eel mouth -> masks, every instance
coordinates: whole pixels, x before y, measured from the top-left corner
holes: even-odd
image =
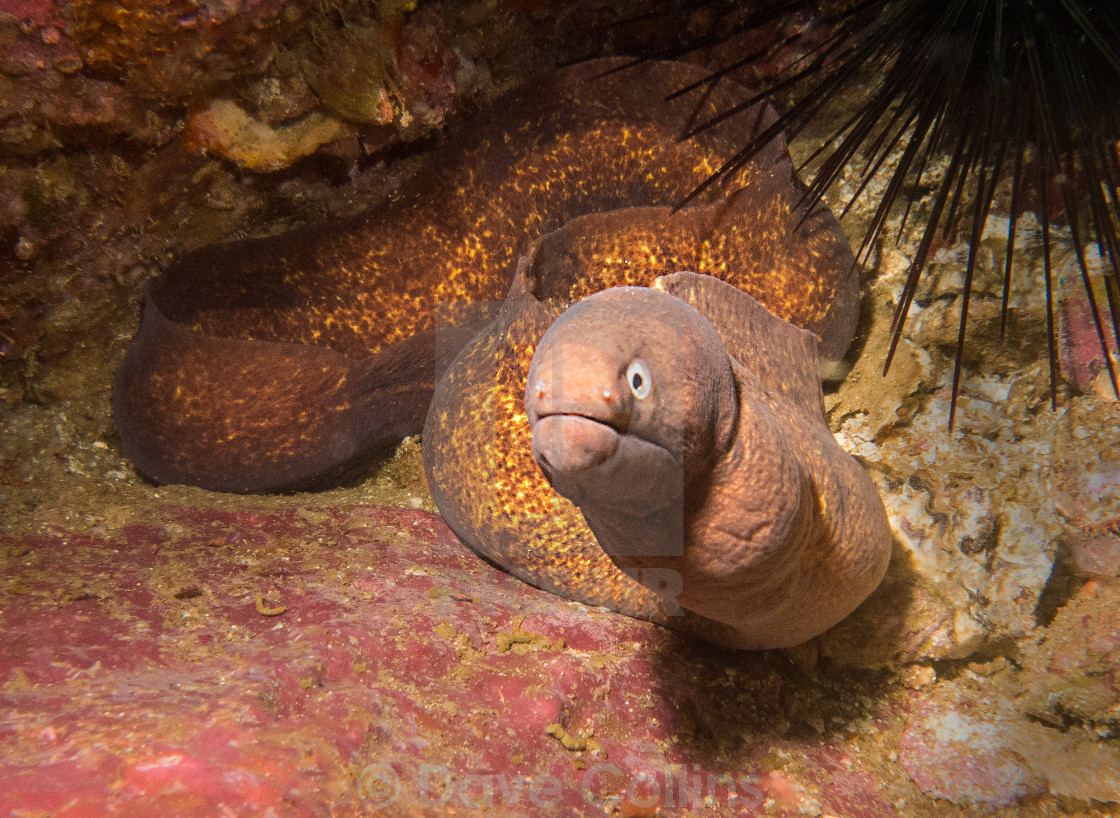
[[[532,432],[532,455],[546,474],[583,472],[603,464],[617,453],[625,433],[607,421],[583,414],[561,412],[536,416]]]
[[[616,427],[609,421],[577,413],[559,412],[536,417],[532,424],[532,455],[553,489],[583,509],[608,507],[632,515],[642,516],[681,502],[683,488],[683,471],[681,463],[663,446]]]

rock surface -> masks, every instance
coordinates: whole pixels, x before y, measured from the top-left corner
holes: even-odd
[[[865,333],[854,371],[827,401],[834,432],[870,470],[886,499],[897,544],[886,582],[853,616],[817,641],[783,654],[737,655],[686,642],[661,628],[544,596],[498,574],[461,547],[432,515],[415,443],[359,484],[299,498],[233,498],[143,483],[121,457],[108,407],[110,378],[136,325],[142,286],[174,251],[352,213],[389,194],[421,159],[417,146],[381,150],[428,133],[452,115],[587,47],[626,51],[612,22],[634,14],[623,0],[570,3],[351,3],[131,0],[113,7],[84,0],[0,0],[0,565],[0,809],[19,814],[449,814],[491,804],[488,814],[1045,816],[1117,814],[1120,515],[1120,405],[1105,386],[1097,336],[1075,294],[1079,274],[1068,228],[1050,225],[1064,367],[1072,385],[1058,384],[1057,411],[1049,409],[1043,272],[1038,221],[1022,216],[1007,340],[998,333],[1004,218],[992,214],[978,260],[956,432],[946,429],[951,365],[967,247],[958,241],[938,247],[887,378],[881,377],[889,324],[939,172],[934,165],[899,244],[881,247],[867,270]],[[285,159],[309,151],[328,130],[333,138],[283,171],[255,172],[237,157]],[[846,219],[854,237],[883,183],[876,179]]]
[[[297,505],[278,510],[245,505],[236,512],[170,504],[143,518],[102,523],[88,535],[62,531],[0,539],[7,562],[1,648],[0,805],[5,813],[96,814],[360,814],[371,806],[392,815],[440,814],[492,807],[496,814],[650,814],[654,806],[729,816],[766,808],[770,814],[832,814],[875,817],[893,814],[874,778],[859,766],[855,722],[873,724],[882,708],[865,695],[846,705],[828,701],[840,683],[874,694],[874,682],[853,676],[802,686],[786,661],[689,644],[659,627],[561,600],[515,581],[477,559],[429,512],[363,506],[327,511]]]

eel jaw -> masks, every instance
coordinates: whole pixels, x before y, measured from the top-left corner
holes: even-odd
[[[683,467],[670,451],[655,443],[617,429],[607,423],[579,414],[559,413],[531,418],[533,456],[554,489],[585,511],[607,511],[625,516],[644,517],[670,507],[679,507],[683,497]]]
[[[566,413],[557,413],[538,417],[533,425],[532,444],[532,455],[551,482],[557,473],[569,474],[581,472],[601,465],[618,452],[622,434],[610,424],[585,415]]]

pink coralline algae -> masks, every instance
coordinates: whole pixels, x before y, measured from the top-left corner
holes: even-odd
[[[499,573],[464,548],[434,514],[375,507],[225,511],[165,505],[158,518],[82,534],[62,532],[0,539],[12,580],[0,615],[1,751],[0,812],[145,815],[282,814],[333,814],[445,815],[490,807],[502,814],[654,814],[687,806],[710,815],[746,815],[769,802],[773,814],[797,814],[807,807],[848,816],[891,816],[873,779],[854,764],[842,734],[810,731],[811,741],[772,727],[786,686],[761,656],[686,645],[663,628],[557,599]]]
[[[0,13],[6,13],[17,20],[37,25],[44,25],[56,15],[55,4],[52,0],[0,0]]]
[[[1087,300],[1082,294],[1067,297],[1061,308],[1061,331],[1059,348],[1063,374],[1082,392],[1096,391],[1104,397],[1111,395],[1112,388],[1107,371],[1108,367],[1101,348],[1101,335],[1098,335],[1093,313]],[[1120,362],[1117,352],[1116,338],[1111,331],[1105,306],[1105,317],[1101,326],[1104,343],[1111,357],[1114,371]],[[1096,306],[1101,309],[1100,301]]]
[[[1011,807],[1028,798],[1049,793],[1071,804],[1114,803],[1120,799],[1120,753],[1110,740],[1117,723],[1117,697],[1113,679],[1118,645],[1115,589],[1105,595],[1092,582],[1062,609],[1047,635],[1023,654],[1021,670],[1013,670],[1008,662],[969,667],[955,683],[925,689],[911,711],[900,742],[899,761],[925,795],[966,807],[992,808]]]
[[[936,694],[924,700],[911,715],[908,728],[901,742],[900,761],[923,792],[934,797],[963,805],[978,805],[990,808],[1008,806],[1028,795],[1044,791],[1042,783],[1004,740],[1006,730],[998,713],[993,713],[976,700],[951,693],[947,696]]]

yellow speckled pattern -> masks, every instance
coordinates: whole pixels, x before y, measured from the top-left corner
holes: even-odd
[[[532,459],[522,398],[527,367],[538,337],[564,305],[602,287],[626,283],[649,284],[656,275],[681,269],[710,273],[748,290],[775,313],[817,331],[837,355],[850,341],[859,296],[849,248],[830,213],[792,213],[798,192],[784,143],[779,137],[737,175],[673,216],[669,209],[711,173],[747,135],[774,122],[773,110],[759,104],[697,138],[678,141],[687,122],[745,100],[747,92],[728,81],[718,85],[695,112],[691,99],[664,100],[668,93],[702,75],[694,66],[656,62],[601,77],[615,62],[603,61],[564,70],[544,85],[513,94],[458,133],[386,205],[350,222],[214,247],[186,256],[153,284],[140,333],[128,352],[114,385],[114,413],[125,452],[143,473],[161,482],[185,482],[220,490],[250,492],[298,488],[330,482],[422,426],[435,384],[435,351],[459,348],[469,337],[446,330],[434,338],[434,309],[449,302],[504,300],[517,262],[537,240],[538,266],[526,272],[538,298],[558,301],[550,306],[507,303],[499,330],[464,352],[440,388],[454,399],[436,405],[425,433],[425,462],[447,520],[472,546],[525,579],[557,593],[655,619],[660,613],[658,600],[620,572],[597,545],[577,508],[551,491]]]
[[[538,337],[553,315],[530,308],[512,315],[510,324],[469,349],[455,364],[444,387],[458,399],[431,413],[428,426],[442,446],[424,459],[429,474],[438,473],[440,484],[449,488],[440,495],[454,494],[452,527],[472,546],[531,583],[572,598],[574,588],[603,590],[607,598],[586,600],[624,610],[633,606],[624,584],[617,582],[618,571],[602,551],[595,548],[577,508],[551,490],[532,457],[528,423],[516,385],[522,384]],[[501,531],[500,545],[490,536]]]
[[[526,581],[569,598],[692,629],[724,644],[738,644],[735,636],[718,632],[715,624],[688,613],[669,618],[657,597],[620,571],[600,547],[578,508],[551,488],[531,454],[531,432],[523,404],[528,371],[538,340],[568,305],[604,288],[627,285],[650,286],[657,276],[683,270],[707,273],[750,291],[774,313],[826,334],[823,345],[839,355],[850,340],[851,326],[830,322],[829,304],[856,298],[833,271],[851,262],[848,244],[827,212],[802,223],[790,216],[792,189],[787,178],[785,190],[760,186],[759,197],[743,195],[722,203],[672,214],[666,207],[634,208],[579,218],[534,244],[493,331],[465,349],[438,386],[424,432],[424,456],[429,485],[444,518],[471,547]],[[823,426],[815,359],[806,356],[799,367],[767,372],[777,394],[798,405],[806,392],[817,403],[804,406],[810,424]],[[766,368],[753,342],[743,346],[744,361],[762,372]],[[733,332],[724,343],[737,350]],[[815,303],[824,292],[830,301]]]
[[[528,369],[538,341],[559,314],[571,304],[604,288],[627,285],[650,286],[658,276],[683,270],[712,275],[749,292],[776,315],[819,333],[823,357],[838,358],[848,346],[855,326],[858,291],[850,248],[834,217],[823,207],[808,214],[797,210],[799,190],[783,146],[777,145],[744,171],[740,185],[673,214],[670,206],[655,204],[599,211],[575,218],[533,243],[494,329],[464,350],[438,386],[424,432],[424,456],[429,485],[445,519],[471,547],[526,581],[567,597],[692,630],[724,644],[741,645],[740,635],[712,621],[678,609],[672,617],[658,597],[623,573],[600,547],[578,508],[551,488],[531,454],[531,433],[523,403]],[[803,368],[790,374],[796,394],[807,382],[819,405],[815,365],[807,357]],[[702,157],[691,167],[700,174],[710,169],[710,157]],[[816,405],[809,408],[810,423],[824,424]],[[755,120],[767,124],[768,113]]]
[[[494,330],[464,350],[441,382],[424,430],[424,461],[430,487],[443,516],[456,533],[476,550],[525,581],[566,597],[651,619],[661,619],[661,605],[655,597],[622,573],[599,547],[576,505],[553,491],[531,455],[531,433],[523,405],[524,385],[537,341],[561,310],[559,305],[508,302]]]
[[[534,88],[501,100],[492,117],[484,115],[462,132],[448,135],[448,145],[386,205],[352,222],[215,247],[187,257],[159,280],[153,292],[166,317],[210,335],[286,341],[327,346],[353,358],[371,354],[431,326],[432,306],[441,301],[501,300],[510,283],[513,265],[532,240],[583,215],[649,205],[673,205],[708,176],[750,125],[771,123],[773,112],[761,104],[710,134],[678,144],[677,137],[692,109],[691,102],[664,103],[660,98],[698,70],[681,64],[655,63],[598,79],[601,62],[565,70],[545,88]],[[767,186],[789,189],[789,161],[779,139],[708,202],[732,188]],[[765,209],[781,210],[790,204],[787,198],[771,200],[763,195],[750,197],[759,217],[736,227],[753,233],[753,245],[777,258],[785,254],[771,252],[788,237],[769,228],[787,222]],[[705,103],[701,116],[712,114],[728,96],[741,97],[742,90],[727,82]],[[650,234],[646,243],[651,254],[679,247],[678,237]],[[613,259],[624,265],[640,248],[619,246]],[[714,256],[736,237],[712,234]],[[781,281],[772,289],[798,292]],[[765,178],[777,167],[777,182]]]

